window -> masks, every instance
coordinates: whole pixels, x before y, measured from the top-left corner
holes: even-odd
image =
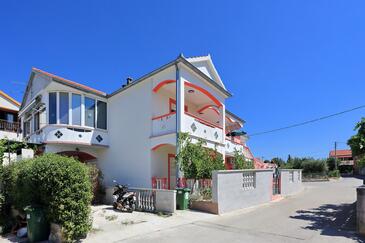
[[[290,183],[294,182],[294,171],[289,171],[289,182],[292,182]]]
[[[49,93],[49,124],[56,124],[57,122],[57,93],[55,92],[51,92],[53,93]]]
[[[64,92],[60,92],[59,95],[59,103],[60,101],[59,110],[59,116],[60,124],[68,124],[69,122],[69,94]]]
[[[23,136],[26,137],[29,135],[30,135],[30,120],[28,120],[24,122],[23,125]]]
[[[256,185],[256,173],[254,172],[243,172],[242,175],[243,183],[242,185],[244,190],[247,190],[254,189]]]
[[[107,106],[106,102],[101,101],[97,101],[97,128],[103,129],[107,129]]]
[[[87,97],[85,97],[85,126],[94,127],[95,127],[95,100]]]
[[[72,94],[72,125],[81,125],[81,95],[76,94]]]
[[[6,121],[9,122],[14,122],[14,114],[10,113],[6,113]]]
[[[34,131],[38,131],[40,128],[40,113],[38,112],[34,114],[34,118],[33,123],[34,123],[33,126],[34,124],[33,128],[34,126]]]

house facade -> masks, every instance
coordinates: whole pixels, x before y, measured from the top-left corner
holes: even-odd
[[[19,113],[24,140],[30,143],[39,144],[42,152],[58,153],[79,158],[81,162],[95,163],[103,172],[105,186],[112,185],[112,180],[138,187],[175,188],[177,179],[181,176],[175,162],[176,146],[179,132],[188,132],[194,143],[203,138],[206,147],[215,149],[222,154],[227,164],[231,162],[235,150],[241,151],[247,159],[253,160],[253,156],[246,144],[247,137],[243,134],[226,136],[234,131],[241,129],[244,124],[243,120],[226,109],[225,102],[231,95],[227,90],[214,66],[210,56],[187,58],[180,56],[174,60],[134,81],[130,80],[115,92],[108,94],[35,68],[33,67]]]
[[[20,103],[8,95],[4,92],[0,90],[0,139],[8,139],[14,141],[21,141],[22,137],[21,137],[19,124],[18,119],[18,110],[19,112]]]

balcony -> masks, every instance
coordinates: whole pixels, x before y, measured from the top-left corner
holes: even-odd
[[[183,128],[182,129],[183,132],[187,132],[191,135],[197,138],[201,138],[215,143],[222,143],[223,133],[222,128],[210,122],[196,116],[187,112],[185,112]],[[152,124],[153,130],[152,132],[153,136],[158,136],[177,132],[176,131],[176,112],[171,113],[152,118]]]
[[[28,142],[42,144],[42,143],[55,144],[59,144],[88,145],[109,146],[108,135],[107,130],[89,128],[76,126],[62,125],[48,125],[27,137]]]
[[[235,151],[235,150],[240,151],[242,151],[243,154],[246,158],[253,159],[253,156],[251,152],[248,148],[249,147],[245,146],[242,142],[235,141],[234,139],[226,138],[225,145],[225,150],[227,154],[233,155]]]
[[[4,120],[0,120],[0,129],[1,131],[12,132],[17,133],[19,129],[19,123],[17,122],[11,122]]]
[[[17,122],[11,122],[4,120],[0,120],[0,139],[4,139],[5,138],[11,140],[17,141],[21,141],[22,137],[21,134],[18,133],[19,129],[19,123]]]
[[[183,132],[188,132],[189,134],[198,138],[202,138],[211,142],[220,143],[222,143],[223,135],[223,131],[222,127],[200,118],[190,113],[186,112],[185,113],[185,117],[184,121]]]
[[[159,116],[152,118],[152,135],[154,136],[158,136],[176,132],[176,113],[174,112],[171,113]]]

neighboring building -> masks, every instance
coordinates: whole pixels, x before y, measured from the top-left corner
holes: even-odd
[[[246,144],[247,136],[226,137],[226,133],[243,128],[244,121],[225,109],[225,100],[232,96],[227,90],[214,66],[210,56],[187,58],[180,56],[178,58],[134,81],[128,80],[127,84],[109,95],[105,93],[35,68],[32,69],[29,81],[23,99],[19,114],[21,120],[23,135],[26,141],[39,144],[44,152],[51,152],[78,157],[81,161],[96,163],[103,173],[106,186],[112,185],[112,179],[138,187],[152,187],[175,188],[177,171],[175,161],[177,132],[189,132],[193,142],[203,139],[209,148],[216,149],[228,161],[233,157],[235,149],[242,151],[247,159],[254,159]]]
[[[265,163],[262,159],[257,157],[258,158],[254,158],[254,163],[255,169],[273,169],[277,168],[277,165],[274,163]]]
[[[15,141],[20,141],[21,137],[18,120],[18,114],[20,103],[2,91],[0,89],[0,139],[7,139]]]
[[[345,150],[334,150],[330,151],[329,156],[331,158],[337,158],[338,161],[340,166],[345,166],[345,165],[349,166],[354,166],[354,160],[352,155],[352,151],[349,149]]]

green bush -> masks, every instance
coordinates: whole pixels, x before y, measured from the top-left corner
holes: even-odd
[[[178,145],[180,148],[179,152],[176,157],[178,162],[180,165],[185,177],[191,179],[210,179],[212,176],[211,172],[214,170],[220,170],[224,169],[224,163],[223,156],[216,151],[211,149],[206,148],[202,145],[206,144],[203,140],[199,140],[197,143],[193,143],[188,133],[180,133]]]
[[[5,196],[6,203],[12,203],[17,209],[22,209],[28,205],[38,205],[44,207],[49,221],[61,225],[66,242],[84,237],[91,228],[90,205],[92,198],[92,188],[90,180],[90,171],[87,166],[72,158],[65,157],[55,154],[46,154],[31,160],[22,161],[7,167],[4,172],[6,178],[3,178],[6,195]]]
[[[242,151],[235,150],[234,153],[233,168],[237,170],[248,169],[254,169],[254,165],[253,161],[246,158],[244,156],[242,152]]]
[[[91,164],[87,164],[87,165],[89,168],[90,180],[92,185],[92,189],[93,195],[92,202],[93,204],[97,204],[101,203],[105,194],[105,191],[102,185],[103,176],[102,172],[98,169],[96,165]]]
[[[328,158],[327,161],[327,166],[329,171],[332,171],[336,169],[336,165],[338,168],[338,163],[336,159],[334,158]]]
[[[323,173],[327,172],[328,169],[327,168],[326,161],[322,160],[306,160],[301,163],[301,166],[303,170],[303,173]]]
[[[337,178],[340,177],[340,174],[339,170],[331,170],[333,171],[329,171],[328,174],[329,177],[333,177]]]

